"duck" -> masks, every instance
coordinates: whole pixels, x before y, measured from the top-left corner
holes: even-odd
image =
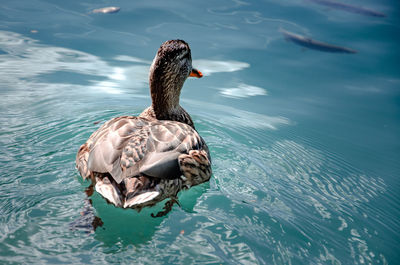
[[[198,133],[191,117],[180,104],[180,96],[183,85],[188,77],[202,78],[203,74],[198,70],[192,67],[191,51],[189,46],[184,40],[170,40],[163,43],[158,50],[149,70],[149,84],[152,104],[138,116],[123,116],[114,118],[106,122],[97,129],[79,149],[76,156],[76,167],[81,177],[85,180],[90,180],[96,191],[110,203],[121,208],[131,208],[139,211],[145,207],[152,206],[168,198],[176,198],[178,192],[208,181],[212,175],[211,160],[209,149],[203,138]]]

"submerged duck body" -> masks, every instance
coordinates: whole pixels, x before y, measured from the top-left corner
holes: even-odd
[[[152,105],[142,112],[141,116],[123,116],[109,120],[90,136],[86,143],[81,146],[76,157],[76,164],[81,176],[85,179],[90,178],[95,185],[96,191],[117,207],[140,209],[146,206],[150,206],[169,197],[175,197],[180,190],[205,182],[211,177],[211,161],[207,145],[195,129],[191,116],[179,105],[180,92],[184,82],[188,76],[202,77],[201,73],[192,68],[190,50],[188,45],[183,40],[166,41],[159,49],[150,69],[150,88],[152,100]]]

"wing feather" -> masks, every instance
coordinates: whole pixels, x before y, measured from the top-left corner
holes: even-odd
[[[205,149],[208,154],[208,149],[204,141],[193,128],[188,125],[174,121],[170,121],[148,120],[144,118],[129,116],[123,116],[111,120],[107,122],[97,130],[81,148],[77,156],[77,166],[83,177],[89,171],[103,173],[110,173],[117,183],[121,183],[124,178],[136,176],[143,174],[154,177],[171,179],[178,177],[182,174],[179,167],[178,158],[180,154],[188,154],[190,150],[198,150]]]

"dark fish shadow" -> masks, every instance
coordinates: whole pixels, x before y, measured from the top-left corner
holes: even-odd
[[[307,48],[324,52],[337,53],[343,53],[352,54],[357,53],[357,51],[349,48],[330,44],[312,39],[308,37],[293,33],[285,30],[281,28],[279,30],[283,35],[286,41],[289,41],[294,43],[305,48]]]
[[[330,0],[308,0],[308,1],[325,6],[331,8],[361,15],[375,17],[385,17],[387,16],[383,13],[372,9],[359,6],[356,6],[341,2]]]

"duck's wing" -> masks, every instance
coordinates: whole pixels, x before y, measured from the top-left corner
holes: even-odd
[[[92,134],[86,142],[82,145],[78,151],[76,158],[76,166],[81,176],[85,179],[89,178],[91,171],[89,168],[88,160],[89,162],[89,156],[95,145],[99,142],[103,141],[103,138],[108,134],[112,127],[117,123],[122,120],[134,119],[136,117],[130,116],[120,116],[122,117],[117,117],[110,120],[105,123],[96,131]],[[108,171],[107,170],[95,171],[101,173],[105,173]]]
[[[83,177],[87,176],[91,172],[110,173],[117,183],[128,177],[143,175],[159,178],[166,178],[170,179],[179,177],[182,173],[178,161],[179,154],[187,154],[192,150],[208,150],[204,141],[193,128],[180,122],[168,121],[149,120],[137,117],[126,116],[113,119],[105,124],[90,137],[87,143],[81,147],[82,153],[78,152],[77,161],[77,166]],[[85,155],[87,163],[85,164]]]

